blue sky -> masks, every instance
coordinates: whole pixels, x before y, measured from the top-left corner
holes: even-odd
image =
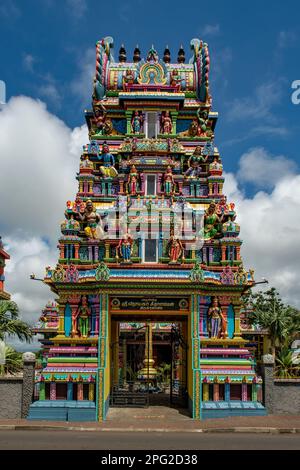
[[[181,42],[185,46],[186,58],[190,57],[189,42],[192,37],[200,37],[209,44],[211,59],[211,90],[213,98],[213,108],[220,113],[216,136],[216,142],[223,155],[227,171],[236,171],[240,156],[253,146],[262,146],[273,156],[284,154],[288,159],[299,160],[300,107],[291,103],[291,83],[300,77],[299,62],[300,50],[299,3],[295,1],[250,2],[238,1],[188,2],[184,8],[183,2],[137,0],[133,2],[114,0],[103,2],[92,0],[0,0],[0,55],[1,59],[0,78],[6,81],[8,97],[21,94],[41,99],[47,103],[48,109],[72,127],[80,125],[83,121],[83,109],[88,106],[91,89],[90,73],[93,68],[95,41],[110,34],[115,40],[115,56],[123,41],[130,57],[137,42],[144,54],[153,42],[161,55],[165,44],[169,44],[174,60]]]

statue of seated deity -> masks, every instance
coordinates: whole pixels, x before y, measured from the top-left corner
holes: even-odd
[[[109,146],[105,143],[103,146],[101,155],[98,155],[98,160],[102,161],[102,165],[100,166],[100,170],[103,177],[106,178],[113,178],[117,176],[119,174],[114,166],[115,164],[115,160],[113,155],[109,153]]]

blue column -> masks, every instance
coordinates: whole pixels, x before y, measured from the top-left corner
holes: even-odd
[[[67,385],[67,400],[73,400],[73,384],[72,382],[68,382]]]
[[[230,400],[230,385],[229,383],[225,383],[225,401],[229,402]]]

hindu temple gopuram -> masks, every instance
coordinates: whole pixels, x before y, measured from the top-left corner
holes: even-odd
[[[36,374],[35,400],[30,409],[30,419],[81,420],[104,420],[111,406],[147,406],[150,402],[170,404],[188,408],[193,419],[237,415],[266,414],[262,405],[261,378],[256,374],[254,357],[249,351],[240,320],[243,293],[254,284],[253,271],[246,271],[241,256],[240,228],[236,220],[235,204],[223,194],[224,177],[222,160],[215,142],[215,129],[219,113],[213,111],[209,86],[210,58],[207,44],[197,39],[191,40],[189,58],[181,46],[174,61],[167,46],[160,58],[153,45],[143,58],[138,46],[129,56],[123,44],[115,56],[113,38],[107,37],[96,43],[96,64],[91,108],[84,111],[90,138],[83,148],[77,175],[78,191],[73,200],[67,201],[58,244],[59,256],[56,267],[47,267],[44,281],[56,296],[56,302],[48,304],[35,331],[43,334],[43,361]]]

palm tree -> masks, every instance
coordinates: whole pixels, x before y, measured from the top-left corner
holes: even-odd
[[[32,337],[32,332],[28,324],[22,321],[19,317],[19,311],[18,307],[16,303],[12,301],[2,300],[0,303],[0,340],[4,340],[6,335],[11,336],[17,336],[19,340],[24,341],[30,341]]]
[[[13,375],[22,370],[23,365],[22,360],[22,354],[14,350],[11,346],[5,345],[5,364],[0,365],[0,376],[2,375],[11,374]]]
[[[285,347],[283,347],[276,357],[276,365],[275,372],[277,377],[284,378],[291,378],[299,376],[300,367],[297,365],[293,363],[293,353],[289,348]]]

